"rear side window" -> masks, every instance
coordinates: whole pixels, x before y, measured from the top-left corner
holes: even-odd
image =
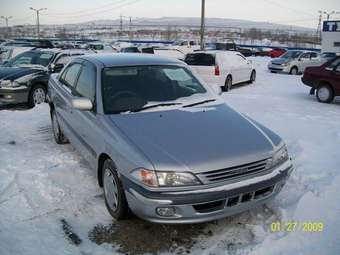
[[[215,66],[215,56],[210,54],[205,54],[201,53],[203,54],[188,54],[185,59],[185,61],[188,65],[197,66]]]
[[[93,66],[89,63],[84,63],[81,70],[77,83],[75,91],[80,96],[90,99],[93,103],[95,98],[96,78],[96,72],[94,66]]]
[[[67,67],[63,73],[62,72],[61,78],[60,80],[65,84],[69,86],[74,87],[80,70],[81,69],[81,65],[76,63]]]
[[[334,68],[339,65],[340,65],[340,58],[335,59],[333,62],[332,61],[329,65],[330,68]]]

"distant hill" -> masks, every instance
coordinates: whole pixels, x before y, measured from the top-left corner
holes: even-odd
[[[234,19],[212,18],[206,18],[206,26],[217,27],[232,27],[245,29],[254,28],[266,30],[293,30],[303,32],[311,32],[315,31],[315,29],[297,26],[293,26],[266,22],[261,22],[245,20]],[[161,18],[139,18],[132,21],[135,25],[175,26],[200,26],[200,18],[190,17],[163,17]],[[117,19],[115,20],[96,20],[82,23],[74,24],[72,25],[119,25],[119,20]],[[124,23],[126,26],[128,21],[124,20]]]

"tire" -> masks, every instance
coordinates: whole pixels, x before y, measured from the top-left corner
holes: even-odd
[[[317,89],[316,96],[318,101],[324,103],[331,103],[333,101],[334,97],[334,92],[332,88],[327,84],[321,84]]]
[[[223,91],[227,92],[228,91],[231,89],[232,85],[232,78],[229,74],[229,76],[227,76],[224,87],[223,86]]]
[[[298,68],[295,66],[290,69],[290,74],[293,75],[298,75]]]
[[[54,110],[52,110],[51,115],[52,129],[55,141],[58,144],[64,144],[68,143],[68,141],[66,137],[63,133],[60,127],[56,113]]]
[[[31,90],[29,94],[28,105],[31,109],[32,108],[38,104],[44,103],[46,100],[46,89],[43,85],[37,84],[39,85],[34,85]]]
[[[251,74],[250,78],[249,83],[251,83],[255,82],[256,78],[256,72],[254,69],[251,73]]]
[[[128,219],[130,216],[130,212],[123,187],[117,173],[116,168],[111,159],[107,159],[103,164],[102,173],[102,179],[104,194],[105,204],[107,209],[110,214],[114,219],[119,220]]]

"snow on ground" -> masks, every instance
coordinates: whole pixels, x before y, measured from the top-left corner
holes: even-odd
[[[31,110],[0,110],[0,255],[19,254],[115,254],[119,248],[124,252],[140,253],[152,251],[149,242],[153,243],[154,252],[166,253],[164,247],[180,254],[189,251],[194,254],[226,254],[277,255],[281,254],[328,255],[340,254],[340,208],[338,190],[340,183],[339,167],[340,163],[340,100],[328,105],[317,102],[314,96],[308,96],[308,88],[301,83],[299,76],[272,74],[266,71],[267,58],[253,58],[258,74],[257,81],[254,85],[238,87],[222,96],[229,105],[270,128],[282,136],[287,144],[296,168],[284,189],[274,201],[262,207],[212,223],[182,227],[150,224],[134,219],[123,224],[113,222],[105,208],[101,189],[97,185],[95,173],[70,145],[56,145],[53,140],[47,104]],[[315,233],[305,232],[300,229],[290,232],[271,233],[270,224],[279,220],[283,222],[320,222],[324,224],[324,231]],[[113,235],[112,241],[104,239],[111,244],[98,245],[90,240],[92,229],[97,226],[107,226],[101,235]],[[65,222],[82,242],[77,246],[65,236]],[[184,234],[191,240],[188,244],[174,241],[174,236],[182,239]],[[113,234],[107,230],[111,223],[117,229]],[[180,244],[186,248],[181,250]]]

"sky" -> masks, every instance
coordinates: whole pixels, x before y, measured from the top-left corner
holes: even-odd
[[[28,7],[48,9],[41,12],[40,22],[43,24],[56,24],[75,23],[94,20],[105,19],[117,19],[121,15],[137,18],[148,17],[148,18],[171,17],[200,17],[201,0],[96,0],[16,0],[0,0],[0,16],[12,16],[13,18],[9,20],[9,25],[34,24],[36,21],[35,13]],[[231,0],[206,0],[206,16],[213,18],[227,18],[269,22],[291,25],[303,26],[312,28],[316,28],[318,23],[318,10],[329,11],[338,11],[338,14],[332,16],[333,19],[340,19],[340,0]],[[0,19],[0,27],[5,25],[4,19]]]

